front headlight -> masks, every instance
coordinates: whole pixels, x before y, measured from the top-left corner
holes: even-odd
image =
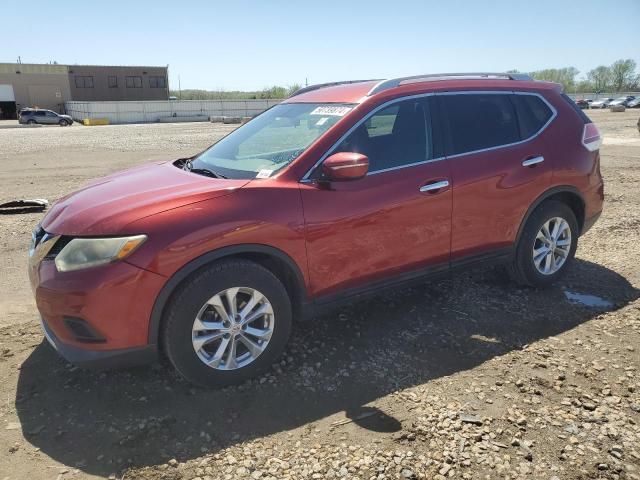
[[[129,255],[135,250],[147,239],[147,235],[137,235],[137,236],[110,238],[76,238],[70,241],[60,252],[55,259],[55,264],[58,271],[63,272],[77,270],[100,265],[123,259]]]

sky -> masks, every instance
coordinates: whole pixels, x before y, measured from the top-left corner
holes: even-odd
[[[246,0],[210,1],[190,0],[173,1],[121,0],[99,1],[3,0],[0,4],[1,29],[0,62],[15,62],[20,55],[23,63],[40,63],[124,65],[169,65],[170,89],[191,88],[214,90],[257,90],[274,85],[310,84],[349,79],[386,78],[427,73],[518,70],[524,71],[575,66],[583,75],[598,65],[608,65],[618,59],[633,58],[640,66],[640,0],[616,0],[606,5],[600,0],[538,0],[534,2],[513,0],[381,1],[342,0],[252,1]]]

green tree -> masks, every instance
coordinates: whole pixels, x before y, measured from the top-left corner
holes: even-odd
[[[611,85],[612,73],[610,68],[606,66],[602,65],[590,70],[587,74],[587,78],[592,85],[594,90],[597,92],[605,91]]]
[[[630,58],[625,60],[619,60],[613,63],[610,68],[611,72],[611,83],[616,92],[618,92],[627,89],[631,89],[637,81],[637,76],[635,72],[636,68],[636,62]]]
[[[566,67],[564,68],[557,68],[547,69],[531,72],[530,75],[537,80],[544,80],[562,84],[565,89],[569,91],[574,90],[576,82],[576,78],[580,71],[573,67]]]
[[[303,86],[297,83],[294,83],[288,87],[287,97],[290,96],[302,87]]]

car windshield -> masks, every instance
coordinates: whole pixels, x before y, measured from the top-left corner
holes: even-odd
[[[207,170],[219,176],[234,179],[268,178],[295,160],[313,142],[336,123],[353,108],[354,104],[318,103],[295,103],[293,104],[281,104],[273,107],[225,137],[205,151],[192,159],[193,170]]]

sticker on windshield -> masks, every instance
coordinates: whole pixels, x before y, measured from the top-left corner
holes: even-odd
[[[341,106],[319,106],[310,113],[310,115],[322,115],[339,116],[341,117],[347,114],[353,107]]]
[[[325,124],[329,119],[328,117],[322,117],[317,121],[315,125],[317,126],[321,126]]]
[[[273,170],[267,169],[261,169],[257,174],[255,178],[269,178],[273,172]]]

